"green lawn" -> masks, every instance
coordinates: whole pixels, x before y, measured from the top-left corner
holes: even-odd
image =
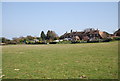
[[[76,44],[64,44],[44,45],[7,45],[2,47],[2,59],[3,64],[2,64],[4,79],[69,79],[79,79],[83,78],[92,79],[117,79],[118,77],[118,42],[111,42],[107,43],[96,43]],[[86,77],[81,77],[84,76]]]

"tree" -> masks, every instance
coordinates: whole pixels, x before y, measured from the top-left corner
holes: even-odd
[[[51,38],[52,40],[57,39],[58,35],[53,31],[51,31]]]
[[[0,38],[0,42],[2,42],[2,43],[6,43],[6,44],[9,43],[10,40],[4,37]],[[2,40],[1,40],[2,39]]]
[[[21,43],[25,43],[27,41],[26,38],[27,37],[19,37],[19,42]]]
[[[44,34],[44,30],[43,32],[42,30],[41,35],[42,40],[46,40],[46,35]]]
[[[47,35],[47,39],[49,40],[53,40],[57,38],[59,36],[53,31],[48,30]]]
[[[27,36],[26,39],[29,40],[33,40],[35,38],[31,36]]]
[[[49,40],[50,40],[51,36],[51,32],[52,31],[48,30],[46,38]]]
[[[12,37],[12,42],[16,43],[16,44],[20,43],[20,38],[14,37],[13,39]]]
[[[71,34],[73,32],[71,28]]]

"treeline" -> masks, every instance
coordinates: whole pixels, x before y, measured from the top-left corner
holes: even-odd
[[[59,37],[55,32],[56,31],[48,30],[47,33],[44,33],[44,31],[41,31],[39,35],[39,37],[30,36],[22,37],[15,37],[11,39],[13,40],[8,39],[4,37],[1,37],[0,40],[0,45],[9,44],[48,44],[46,43],[52,44],[56,44],[56,43],[60,44],[75,43],[79,43],[92,42],[90,43],[99,42],[105,42],[117,40],[120,40],[120,29],[119,29],[112,34],[106,33],[108,32],[102,32],[104,33],[100,35],[99,31],[92,28],[88,28],[81,32],[73,32],[71,29],[70,33],[67,33],[67,32]]]
[[[37,39],[39,39],[39,37],[27,36],[25,37],[20,37],[16,38],[18,37],[12,38],[12,40],[8,39],[4,37],[1,38],[2,42],[2,43],[9,44],[23,44],[27,42],[25,41],[29,41],[32,40],[36,38]]]
[[[41,32],[39,37],[30,36],[22,37],[17,37],[19,38],[15,37],[11,39],[13,40],[8,39],[4,37],[1,37],[0,39],[2,43],[9,44],[25,44],[38,43],[38,44],[41,43],[53,42],[51,41],[59,39],[59,37],[54,31],[48,30],[46,34],[45,35],[44,31]]]

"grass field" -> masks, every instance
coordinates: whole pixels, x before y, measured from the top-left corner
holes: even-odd
[[[44,45],[7,45],[2,47],[2,59],[3,64],[2,64],[4,79],[69,79],[79,79],[83,78],[92,79],[117,79],[118,77],[118,42],[111,42],[107,43],[96,43],[76,44],[64,44]]]

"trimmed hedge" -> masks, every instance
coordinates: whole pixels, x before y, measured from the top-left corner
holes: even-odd
[[[71,44],[71,41],[61,41],[56,44]]]
[[[51,42],[48,44],[57,44],[57,42]]]
[[[29,44],[47,44],[47,43],[40,41],[36,42],[32,41],[27,41],[24,43]]]
[[[114,37],[113,40],[120,40],[120,37]]]

